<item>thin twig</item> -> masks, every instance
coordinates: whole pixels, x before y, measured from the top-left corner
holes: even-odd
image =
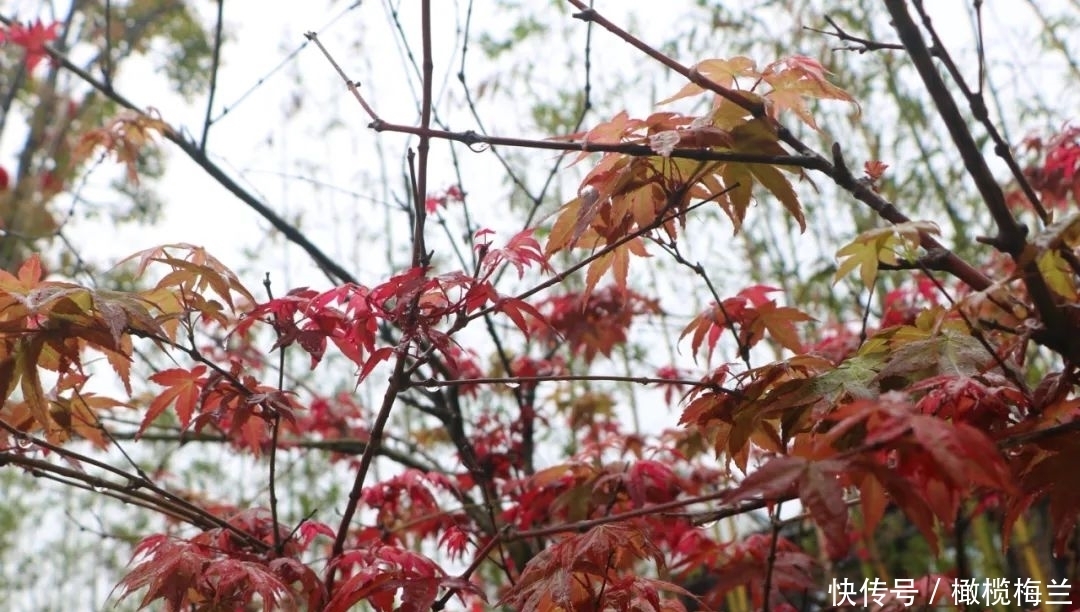
[[[310,31],[304,34],[308,41],[313,42],[320,50],[346,84],[348,89],[373,121],[380,121],[379,117],[368,103],[359,90],[360,82],[349,78],[344,71],[329,52],[322,44],[317,35],[314,31]]]
[[[220,53],[222,45],[223,21],[223,10],[224,0],[217,0],[217,13],[214,38],[214,45],[212,53],[212,62],[210,76],[209,90],[202,133],[199,144],[199,150],[205,155],[209,130],[212,123],[211,114],[215,97],[220,65]]]
[[[861,54],[873,51],[884,50],[903,50],[903,45],[898,43],[885,43],[853,35],[841,28],[832,17],[826,15],[823,19],[833,28],[833,32],[810,27],[804,26],[806,30],[822,34],[828,36],[832,36],[842,41],[855,44],[848,46],[835,48],[834,50],[847,51],[854,51]]]
[[[274,548],[276,554],[280,555],[283,551],[283,544],[278,527],[278,513],[277,480],[276,470],[281,418],[281,413],[276,408],[271,416],[271,427],[268,482],[270,503],[271,519],[273,528]],[[287,346],[281,345],[277,354],[279,359],[277,388],[278,392],[284,392],[285,360]],[[269,300],[274,300],[269,273],[267,273],[263,283]],[[274,328],[280,342],[279,327],[275,324]],[[275,322],[277,322],[277,315],[275,314]]]

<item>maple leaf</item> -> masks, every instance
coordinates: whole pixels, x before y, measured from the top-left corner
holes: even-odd
[[[152,291],[144,292],[143,296],[166,314],[176,309],[168,304],[175,301],[182,310],[198,310],[202,315],[223,325],[227,323],[221,312],[220,304],[202,298],[202,294],[208,290],[218,296],[231,311],[236,311],[237,305],[234,294],[252,305],[256,302],[250,291],[243,285],[235,273],[203,248],[185,243],[174,243],[143,250],[129,256],[119,263],[137,260],[136,275],[143,275],[151,263],[163,264],[170,269],[157,283]],[[177,250],[181,254],[172,254]]]
[[[655,375],[658,379],[669,380],[672,382],[657,383],[657,386],[664,389],[664,401],[670,405],[678,392],[680,394],[686,385],[678,381],[686,378],[686,373],[676,366],[669,365],[657,368]]]
[[[878,160],[866,161],[864,167],[864,176],[872,183],[877,183],[883,176],[889,165]]]
[[[834,276],[834,283],[855,269],[859,268],[861,281],[867,287],[873,286],[880,262],[896,266],[898,260],[897,251],[902,248],[909,251],[913,250],[919,245],[921,233],[940,234],[940,230],[934,223],[923,221],[911,221],[883,228],[873,229],[862,233],[854,240],[837,251],[837,257],[842,260]]]
[[[1080,503],[1080,472],[1076,468],[1080,463],[1080,444],[1066,435],[1042,441],[1035,447],[1026,451],[1019,461],[1023,494],[1010,499],[1005,520],[1005,538],[1010,534],[1013,526],[1027,508],[1041,497],[1046,496],[1054,528],[1054,548],[1057,555],[1066,554],[1080,516],[1075,510]],[[1075,400],[1068,403],[1075,413]]]
[[[527,334],[536,329],[537,326],[529,324],[524,318],[523,313],[528,315],[542,326],[547,326],[546,320],[543,314],[536,308],[524,300],[509,298],[501,298],[497,303],[494,309],[507,315],[514,323],[517,328],[524,333]]]
[[[279,602],[284,598],[292,601],[292,594],[287,585],[266,566],[260,563],[238,559],[225,558],[211,561],[202,572],[200,579],[213,585],[213,600],[224,603],[229,602],[240,607],[250,605],[256,594],[262,601],[262,612],[270,612],[279,609]]]
[[[609,356],[615,347],[626,342],[630,327],[636,317],[649,314],[662,314],[658,302],[629,289],[621,289],[615,286],[606,286],[587,295],[576,292],[550,298],[538,304],[537,308],[543,315],[544,327],[537,326],[532,333],[539,333],[551,346],[566,341],[574,354],[582,354],[587,362],[592,362],[598,354]]]
[[[151,375],[150,380],[167,388],[153,399],[136,435],[141,436],[150,424],[168,408],[174,405],[182,428],[186,428],[190,423],[198,402],[202,396],[207,381],[204,375],[208,369],[203,365],[198,365],[189,370],[181,368],[164,370]]]
[[[736,589],[748,588],[752,599],[752,609],[761,609],[766,598],[774,602],[771,609],[790,610],[779,605],[782,590],[792,590],[799,592],[814,588],[814,559],[802,551],[787,538],[755,534],[729,547],[725,547],[722,555],[708,564],[709,574],[715,578],[702,600],[708,609],[726,609],[723,603],[726,594]],[[764,593],[765,584],[771,584],[771,592]]]
[[[691,349],[695,356],[704,342],[708,348],[707,358],[711,359],[716,343],[725,329],[735,334],[741,350],[745,353],[762,339],[765,331],[783,347],[797,353],[802,352],[802,344],[793,323],[813,320],[808,315],[793,307],[778,306],[774,300],[765,299],[765,294],[778,290],[762,285],[754,285],[739,292],[736,296],[726,299],[692,319],[681,332],[680,340],[692,332]]]
[[[1058,295],[1071,301],[1077,297],[1077,291],[1074,272],[1071,266],[1057,250],[1049,250],[1039,255],[1036,261],[1039,272],[1046,281],[1047,286]]]
[[[821,64],[812,58],[797,55],[793,57],[780,60],[766,67],[762,75],[762,80],[773,88],[764,96],[770,103],[769,113],[775,118],[782,110],[791,110],[804,122],[815,130],[821,131],[806,106],[805,98],[836,99],[858,105],[850,94],[830,83],[826,78],[827,72]]]
[[[54,22],[47,27],[39,19],[31,24],[24,25],[14,21],[6,30],[0,28],[0,42],[10,42],[25,49],[25,64],[28,72],[32,72],[41,61],[49,56],[49,52],[44,45],[56,39],[60,22]]]
[[[629,270],[630,256],[649,257],[643,241],[639,238],[634,238],[598,257],[591,262],[587,269],[586,276],[586,288],[584,294],[588,297],[604,275],[611,271],[613,276],[614,286],[622,290],[626,289]]]
[[[365,602],[378,612],[422,612],[430,609],[435,601],[440,588],[448,588],[483,596],[482,592],[473,584],[467,580],[449,577],[431,560],[417,553],[393,546],[377,545],[368,549],[347,551],[333,561],[335,565],[351,575],[336,588],[323,612],[345,612],[352,609],[357,603]],[[395,602],[400,592],[400,603]]]
[[[754,80],[760,76],[752,59],[742,56],[738,56],[730,59],[711,59],[700,62],[693,67],[692,71],[725,88],[729,88],[737,84],[737,79],[742,78]],[[688,83],[675,94],[657,103],[666,104],[687,97],[704,93],[705,89],[694,83]]]
[[[49,413],[51,419],[65,435],[75,435],[87,440],[100,449],[106,449],[110,441],[104,432],[97,414],[101,411],[108,409],[128,405],[117,400],[87,392],[79,391],[68,397],[59,396],[52,399]]]
[[[171,133],[172,129],[153,108],[146,112],[127,109],[121,111],[108,123],[102,127],[85,132],[73,151],[73,156],[78,160],[86,160],[101,146],[126,167],[127,179],[133,184],[138,185],[137,164],[141,150],[144,146],[153,142],[155,133],[160,134]]]
[[[448,203],[455,202],[459,203],[464,201],[464,194],[458,186],[452,185],[443,192],[435,195],[429,195],[425,200],[425,210],[428,215],[433,214],[441,207],[446,207]]]
[[[41,338],[22,339],[19,343],[20,347],[11,362],[11,368],[5,391],[6,395],[11,393],[17,381],[24,401],[34,421],[48,431],[52,426],[52,420],[48,412],[49,402],[44,390],[38,370],[38,363],[44,343]]]
[[[803,350],[802,342],[795,328],[794,323],[810,321],[814,319],[795,307],[782,307],[770,302],[757,309],[757,316],[750,328],[759,334],[762,329],[768,331],[770,336],[783,347],[800,354]]]
[[[311,569],[294,559],[282,558],[265,561],[220,545],[220,529],[200,534],[187,541],[164,535],[155,535],[143,539],[135,549],[133,559],[140,559],[133,570],[117,585],[123,587],[122,600],[145,587],[147,591],[140,605],[140,610],[159,598],[165,601],[167,611],[176,612],[210,603],[214,609],[247,609],[258,597],[263,612],[281,609],[297,609],[296,594],[290,585],[299,581],[302,591],[308,594],[307,604],[317,610],[324,598],[321,582]]]
[[[966,423],[948,423],[938,418],[925,415],[913,415],[908,422],[911,428],[913,440],[921,446],[922,451],[938,465],[938,474],[948,479],[957,487],[983,486],[1009,493],[1015,493],[1015,488],[1008,468],[995,444],[985,433]]]
[[[827,551],[831,559],[839,559],[847,554],[850,544],[848,533],[848,509],[844,499],[844,491],[840,479],[841,474],[847,466],[843,461],[835,460],[809,461],[798,483],[798,494],[800,500],[824,535]]]
[[[785,176],[774,167],[762,164],[757,164],[750,167],[750,172],[758,181],[764,187],[779,200],[784,207],[795,219],[799,225],[801,232],[806,230],[806,221],[798,198],[791,184]]]
[[[32,290],[39,286],[44,275],[43,267],[39,255],[33,254],[21,264],[14,276],[6,270],[0,269],[0,291],[24,296],[29,295]]]
[[[528,228],[513,235],[504,248],[490,248],[490,243],[483,240],[483,235],[491,233],[491,230],[479,230],[474,237],[475,249],[483,250],[482,260],[483,276],[487,277],[494,273],[500,264],[507,263],[513,266],[518,273],[519,279],[523,277],[525,268],[537,263],[542,271],[551,272],[548,259],[533,236],[533,230]]]
[[[135,549],[133,558],[144,557],[124,578],[119,585],[124,587],[121,601],[133,593],[145,587],[147,591],[140,605],[142,609],[155,600],[162,599],[167,603],[169,610],[180,611],[189,599],[188,589],[198,581],[209,558],[209,553],[204,548],[185,542],[176,540],[166,535],[154,535],[142,540]]]
[[[328,525],[324,523],[316,521],[306,520],[297,530],[301,546],[306,548],[320,535],[332,540],[336,537],[336,532]]]
[[[451,526],[440,536],[438,542],[440,549],[445,551],[451,560],[463,557],[467,547],[470,542],[470,534],[458,526]]]
[[[993,357],[978,339],[961,331],[945,328],[936,333],[928,333],[910,325],[896,329],[897,339],[890,343],[891,347],[887,363],[881,368],[876,377],[879,382],[889,382],[927,377],[941,374],[961,376],[973,376],[994,363]]]
[[[862,439],[850,443],[877,447],[853,457],[849,474],[864,496],[865,519],[871,526],[881,519],[887,499],[893,501],[920,531],[936,552],[939,543],[935,522],[950,528],[963,500],[974,488],[1014,496],[1017,492],[1009,469],[996,445],[985,433],[972,426],[918,413],[906,395],[892,391],[874,401],[862,400],[837,407],[829,417],[838,419],[823,436],[827,440],[856,437]]]
[[[757,469],[753,471],[745,478],[724,499],[725,503],[736,504],[744,501],[761,499],[768,501],[777,501],[793,492],[796,486],[802,478],[809,463],[805,458],[792,456],[781,456],[772,458]]]

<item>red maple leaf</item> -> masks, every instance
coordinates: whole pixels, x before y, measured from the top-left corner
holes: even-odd
[[[182,427],[187,427],[196,408],[207,380],[203,376],[207,370],[206,366],[198,365],[189,370],[176,368],[161,371],[151,376],[149,380],[168,388],[152,400],[138,432],[139,437],[153,421],[169,407],[174,405]]]
[[[45,47],[46,43],[56,39],[59,22],[54,22],[47,27],[39,20],[26,26],[16,22],[12,23],[6,31],[0,30],[0,42],[9,42],[24,48],[26,52],[25,62],[27,70],[32,72],[39,62],[49,56],[49,52]]]

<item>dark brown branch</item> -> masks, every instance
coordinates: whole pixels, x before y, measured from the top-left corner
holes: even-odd
[[[175,504],[148,491],[143,491],[128,484],[122,484],[103,478],[91,475],[77,469],[58,465],[19,453],[0,451],[0,468],[9,465],[21,467],[34,477],[51,479],[65,486],[80,488],[113,498],[125,503],[139,506],[165,515],[205,530],[213,529],[218,526],[203,515],[179,504]]]
[[[979,28],[977,41],[979,62],[979,85],[974,89],[968,86],[958,67],[934,28],[930,18],[921,2],[916,2],[915,6],[923,24],[931,37],[933,48],[929,50],[933,56],[939,58],[953,80],[966,99],[973,116],[984,128],[994,144],[994,153],[1005,162],[1013,176],[1043,223],[1048,225],[1052,219],[1043,206],[1037,194],[1012,153],[1011,148],[989,117],[988,109],[983,94],[984,65],[985,61],[981,25],[981,10],[977,9],[979,16]]]
[[[1073,434],[1080,431],[1080,419],[1074,419],[1074,420],[1057,425],[1013,435],[1004,438],[997,443],[1000,448],[1012,448],[1029,444],[1049,439],[1066,434]]]
[[[203,443],[220,444],[229,443],[230,439],[222,435],[185,431],[174,433],[160,433],[148,432],[138,437],[134,432],[121,432],[112,434],[117,440],[132,440],[137,439],[149,441],[176,442],[180,444],[193,443]],[[311,440],[282,440],[282,448],[298,448],[324,451],[348,455],[362,455],[368,445],[365,441],[355,438],[341,438],[339,439]],[[407,453],[380,446],[377,454],[405,466],[426,472],[438,472],[439,468],[419,461]]]
[[[481,145],[577,152],[619,153],[639,157],[657,157],[661,155],[649,146],[631,143],[615,144],[592,143],[581,141],[540,140],[482,135],[474,131],[456,132],[395,124],[380,120],[373,122],[368,126],[377,131],[404,133],[460,142],[470,146]],[[821,160],[816,157],[797,155],[772,155],[702,149],[675,148],[667,157],[693,160],[793,166],[809,169],[821,169]]]
[[[907,11],[906,0],[886,0],[886,5],[893,20],[893,24],[940,115],[969,174],[973,179],[980,194],[997,227],[998,235],[990,241],[992,245],[1016,258],[1022,251],[1026,240],[1026,231],[1010,212],[1002,190],[989,168],[952,96],[935,66],[930,52],[923,40],[918,28]]]
[[[1077,343],[1064,315],[1055,303],[1053,295],[1035,264],[1034,256],[1025,253],[1027,243],[1027,228],[1018,222],[1009,210],[1003,191],[989,168],[952,96],[934,65],[932,56],[907,9],[906,0],[886,0],[885,4],[893,19],[893,24],[936,107],[964,163],[997,227],[997,236],[981,240],[1010,255],[1023,268],[1025,284],[1035,306],[1047,328],[1047,333],[1039,339],[1049,347],[1070,358],[1080,355],[1076,350]]]
[[[0,418],[0,427],[15,437],[25,440],[37,447],[47,450],[75,463],[93,466],[126,481],[122,484],[92,476],[80,470],[69,470],[73,473],[65,477],[110,490],[122,491],[134,497],[142,499],[156,508],[163,508],[184,517],[187,522],[204,529],[215,527],[231,532],[258,550],[266,550],[265,543],[221,518],[162,488],[149,480],[122,470],[104,462],[36,437],[25,434]],[[0,453],[0,467],[5,463],[14,463],[39,469],[51,466],[47,471],[65,475],[70,468],[61,468],[45,461],[38,463],[23,461],[28,458],[19,453]]]

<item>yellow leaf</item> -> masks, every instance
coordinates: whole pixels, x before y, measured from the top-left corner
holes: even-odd
[[[744,164],[730,164],[724,168],[722,176],[725,186],[728,190],[726,199],[731,208],[727,211],[734,226],[734,234],[739,233],[749,205],[752,193],[753,177]]]
[[[845,246],[837,252],[837,257],[842,259],[834,277],[834,283],[858,267],[860,274],[860,278],[866,288],[872,286],[876,277],[878,266],[878,255],[879,249],[876,242],[865,243],[856,241]]]
[[[578,197],[564,205],[550,232],[545,249],[545,255],[549,255],[563,250],[571,246],[570,241],[578,214],[583,201]]]
[[[774,167],[761,164],[751,166],[751,172],[769,192],[779,199],[785,208],[796,220],[800,227],[800,231],[805,232],[806,224],[799,200],[787,178]]]
[[[49,404],[38,374],[38,363],[42,349],[42,340],[36,339],[24,341],[16,359],[18,363],[18,374],[21,378],[21,390],[28,409],[34,420],[43,428],[48,429],[51,421],[48,410]]]
[[[653,181],[634,191],[627,195],[626,199],[630,214],[639,228],[646,227],[655,221],[657,216],[657,210],[662,207],[664,194],[659,185]]]
[[[585,296],[589,296],[598,282],[611,267],[614,259],[613,252],[609,252],[597,257],[589,266],[587,270]]]
[[[1037,258],[1038,270],[1045,280],[1050,289],[1059,295],[1070,300],[1076,298],[1076,290],[1073,279],[1073,274],[1071,268],[1057,250],[1051,250],[1045,252]]]
[[[919,245],[922,232],[937,234],[941,232],[935,223],[923,221],[911,221],[881,228],[876,228],[862,233],[851,242],[840,249],[837,253],[837,258],[842,260],[834,277],[834,283],[859,267],[861,281],[868,287],[873,285],[880,262],[895,264],[899,261],[895,250],[903,245],[910,251]]]

